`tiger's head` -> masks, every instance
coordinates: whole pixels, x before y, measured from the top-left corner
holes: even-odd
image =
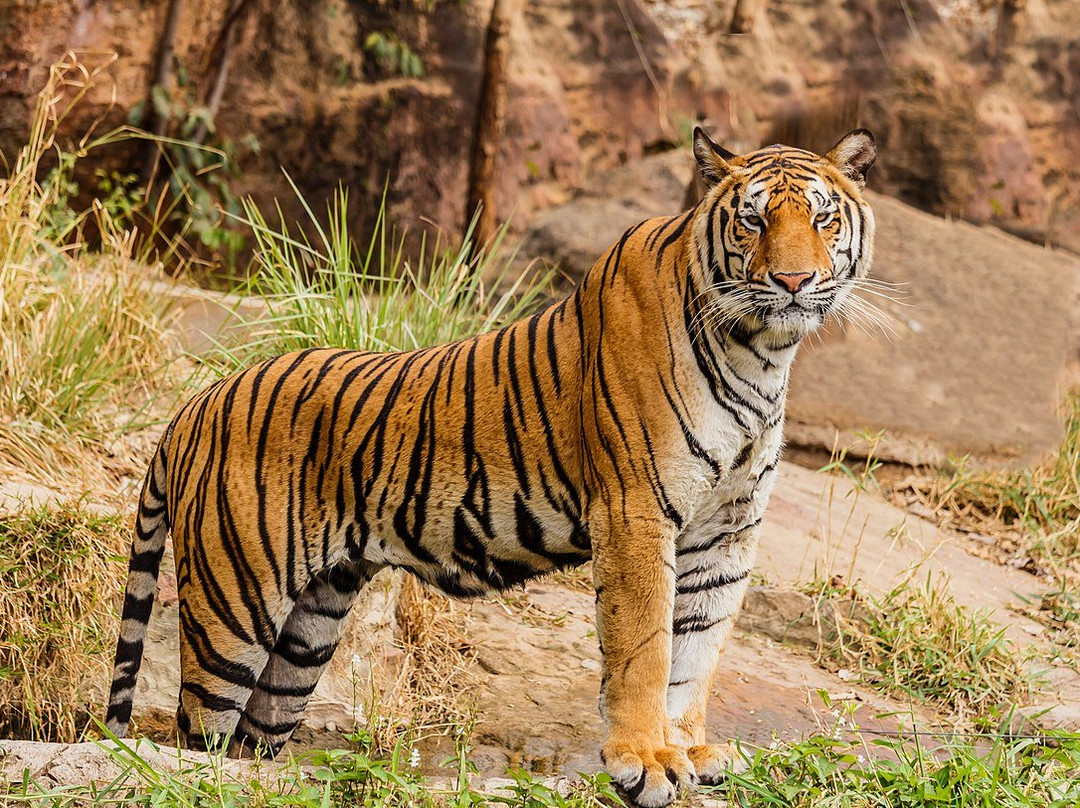
[[[769,329],[781,340],[802,337],[819,327],[830,313],[842,314],[857,283],[866,276],[871,262],[874,232],[874,215],[860,193],[878,152],[871,132],[860,128],[846,135],[824,156],[777,144],[740,156],[723,149],[698,128],[694,134],[694,154],[706,189],[695,224],[695,240],[711,297],[709,323],[713,328],[742,321],[757,330]]]

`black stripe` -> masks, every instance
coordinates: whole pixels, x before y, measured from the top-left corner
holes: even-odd
[[[298,719],[293,719],[282,722],[272,724],[263,722],[255,718],[251,713],[245,712],[242,719],[263,734],[267,736],[288,736],[294,731],[298,723]],[[260,738],[256,741],[264,739]]]
[[[318,679],[307,684],[299,685],[273,685],[261,680],[256,684],[256,689],[269,695],[287,697],[308,697],[313,693],[318,684]]]
[[[757,520],[741,528],[731,531],[721,532],[705,542],[705,544],[686,547],[676,549],[677,555],[683,555],[711,550],[726,539],[730,539],[751,530],[759,525],[763,521],[759,517]]]
[[[721,574],[695,584],[685,584],[677,585],[675,593],[684,595],[698,593],[738,583],[746,579],[750,575],[750,570],[745,571],[732,575]]]
[[[303,637],[283,633],[272,653],[295,667],[304,669],[321,667],[329,662],[338,644],[338,641],[316,646],[310,646]]]
[[[674,635],[682,635],[707,631],[729,618],[726,617],[711,620],[705,615],[695,614],[679,618],[674,621],[672,630]]]
[[[659,266],[668,247],[679,239],[693,218],[697,207],[686,212],[676,228],[665,238],[658,249],[656,262],[658,267]]]
[[[231,660],[217,652],[204,627],[194,617],[185,601],[181,601],[179,614],[182,630],[200,668],[227,683],[247,689],[254,688],[258,678],[254,671],[241,663]]]
[[[242,709],[242,705],[230,698],[214,693],[198,683],[187,681],[182,684],[181,690],[190,693],[196,697],[204,708],[214,712],[238,712]]]

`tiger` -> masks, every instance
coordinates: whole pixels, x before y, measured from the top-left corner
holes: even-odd
[[[357,593],[384,567],[403,569],[440,592],[465,599],[518,586],[536,576],[593,560],[597,632],[602,659],[599,704],[607,731],[600,750],[604,767],[629,798],[644,808],[668,805],[679,789],[720,782],[731,764],[729,747],[706,740],[705,716],[714,672],[748,587],[766,504],[777,474],[789,375],[799,344],[832,314],[839,314],[871,267],[875,218],[861,191],[878,151],[871,132],[852,130],[824,155],[776,144],[739,156],[715,143],[699,126],[692,147],[705,194],[695,208],[633,225],[599,258],[568,297],[499,330],[434,347],[389,354],[319,347],[267,360],[209,385],[183,406],[167,428],[150,462],[138,505],[106,724],[118,738],[126,733],[166,536],[172,534],[178,593],[181,681],[176,722],[180,745],[241,756],[256,748],[275,755],[288,741],[338,643]]]

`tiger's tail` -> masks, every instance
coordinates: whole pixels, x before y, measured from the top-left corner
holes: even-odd
[[[170,525],[167,511],[166,492],[166,458],[167,435],[158,448],[147,472],[140,498],[126,586],[106,719],[106,728],[118,737],[125,737],[132,712],[133,698],[144,649],[144,642],[155,596],[160,565]]]

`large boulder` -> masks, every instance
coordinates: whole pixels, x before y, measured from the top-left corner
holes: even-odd
[[[1069,368],[1079,345],[1076,317],[1080,264],[1072,254],[1036,246],[995,229],[941,219],[876,193],[867,192],[879,224],[873,277],[895,284],[887,299],[867,291],[860,296],[883,309],[886,330],[831,324],[825,333],[808,341],[795,367],[789,403],[788,443],[818,450],[852,444],[862,430],[887,431],[877,451],[886,457],[906,462],[943,463],[952,455],[972,454],[977,461],[1008,464],[1030,463],[1056,448],[1061,435],[1060,409]],[[687,151],[671,151],[598,176],[569,203],[538,213],[524,236],[520,256],[556,262],[563,274],[575,282],[624,230],[642,219],[680,211],[693,160]]]

